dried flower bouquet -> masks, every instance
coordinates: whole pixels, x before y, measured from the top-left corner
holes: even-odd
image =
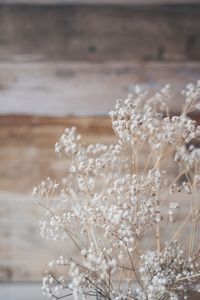
[[[43,280],[43,294],[54,299],[66,298],[71,295],[76,299],[87,299],[92,298],[112,300],[154,300],[160,299],[164,300],[187,299],[190,291],[200,292],[200,236],[199,232],[200,202],[199,196],[200,178],[200,151],[197,147],[200,135],[200,127],[189,117],[191,112],[200,108],[200,104],[197,101],[200,95],[200,81],[195,85],[189,84],[182,92],[185,102],[181,115],[173,116],[169,113],[168,102],[172,98],[169,86],[165,86],[160,92],[152,95],[136,86],[134,93],[125,100],[117,100],[114,110],[110,112],[113,128],[117,138],[116,144],[110,145],[98,144],[84,145],[75,128],[66,129],[60,140],[55,146],[55,152],[69,157],[71,161],[67,176],[58,185],[49,178],[33,189],[33,193],[39,204],[46,209],[45,219],[40,222],[42,236],[48,239],[59,240],[72,240],[80,255],[68,257],[63,256],[49,263],[49,268]]]

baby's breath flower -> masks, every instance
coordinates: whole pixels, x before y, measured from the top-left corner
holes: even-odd
[[[40,222],[40,234],[47,239],[67,241],[64,251],[68,249],[70,239],[80,254],[78,258],[73,252],[67,259],[64,255],[49,263],[49,269],[43,279],[42,293],[51,299],[62,299],[72,295],[76,299],[87,299],[92,298],[110,300],[151,300],[168,299],[172,300],[187,299],[188,292],[192,290],[200,292],[199,282],[200,278],[200,248],[197,244],[197,230],[200,213],[198,197],[200,184],[200,151],[197,147],[200,135],[200,127],[187,115],[199,107],[200,81],[195,85],[190,83],[183,92],[185,103],[182,113],[176,116],[170,114],[168,103],[172,96],[169,85],[164,86],[161,91],[152,96],[140,86],[136,86],[133,93],[124,100],[119,99],[110,115],[113,128],[118,140],[115,145],[99,144],[86,145],[81,143],[81,138],[74,127],[66,129],[55,147],[56,153],[66,155],[70,160],[66,175],[59,184],[48,178],[33,189],[33,196],[42,207],[46,209],[46,214]],[[189,237],[185,235],[185,245],[174,239],[179,238],[185,225],[191,227]],[[181,225],[178,220],[190,200],[190,208]],[[179,200],[175,199],[179,192]]]

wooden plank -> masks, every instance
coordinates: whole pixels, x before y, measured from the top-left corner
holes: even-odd
[[[108,129],[109,125],[108,119],[102,118],[82,118],[78,119],[72,118],[65,120],[46,118],[36,118],[5,117],[0,122],[0,162],[1,166],[0,171],[0,237],[1,241],[0,252],[0,281],[40,281],[49,261],[61,255],[60,251],[65,252],[63,243],[58,244],[46,242],[39,235],[39,228],[38,223],[39,219],[44,212],[31,198],[32,187],[48,176],[57,179],[64,174],[66,167],[62,160],[57,159],[54,152],[54,144],[59,138],[65,126],[70,126],[77,125],[81,133],[85,134],[85,140],[87,143],[96,141],[109,142],[113,141],[114,137]],[[70,243],[66,246],[69,252],[74,250]]]
[[[200,77],[200,63],[195,62],[179,63],[155,63],[151,62],[147,63],[122,62],[96,63],[76,62],[72,63],[68,62],[54,63],[46,62],[48,63],[0,63],[0,115],[9,114],[19,114],[41,116],[41,115],[52,116],[81,115],[106,115],[112,109],[117,98],[126,98],[128,93],[133,91],[135,84],[140,84],[143,88],[147,88],[151,91],[158,90],[162,88],[164,84],[169,83],[172,85],[175,95],[170,105],[173,111],[180,111],[184,99],[178,95],[181,89],[189,82],[196,82]]]
[[[30,4],[32,5],[37,4],[41,5],[48,4],[56,5],[61,4],[84,4],[97,5],[101,4],[106,5],[113,4],[118,5],[118,4],[122,5],[126,4],[135,5],[144,5],[173,4],[181,4],[179,5],[188,4],[199,4],[200,2],[199,0],[0,0],[0,4]]]
[[[0,160],[1,164],[0,173],[0,191],[12,192],[26,195],[31,193],[33,186],[45,178],[49,176],[56,179],[65,174],[66,169],[66,165],[63,165],[62,160],[58,160],[54,151],[54,145],[59,139],[65,128],[76,126],[79,133],[83,136],[83,140],[86,144],[91,143],[114,143],[117,141],[113,131],[109,117],[74,117],[60,118],[38,117],[4,116],[0,116],[0,142],[1,146],[0,151]],[[146,162],[141,160],[140,167]],[[198,115],[197,121],[200,123],[200,119]]]
[[[107,61],[112,60],[123,61],[121,60],[164,61],[175,61],[196,60],[200,60],[200,40],[199,36],[200,20],[200,5],[160,5],[150,6],[140,5],[136,6],[130,5],[33,5],[8,5],[2,4],[0,8],[0,34],[1,38],[0,51],[0,61],[29,61],[33,60],[41,61],[52,60],[50,61],[72,60]]]
[[[56,178],[63,172],[65,168],[62,164],[56,157],[54,151],[54,145],[59,138],[66,127],[76,126],[78,131],[85,136],[85,142],[87,143],[101,141],[113,143],[114,139],[114,135],[111,126],[110,120],[106,117],[89,117],[60,119],[48,118],[38,118],[26,117],[21,123],[21,117],[6,117],[0,117],[0,143],[2,146],[0,150],[0,159],[1,163],[0,176],[0,191],[9,191],[12,186],[12,192],[23,193],[30,193],[32,189],[33,185],[35,185],[43,179],[49,176]],[[57,163],[59,167],[55,167]],[[31,177],[27,175],[31,173]]]

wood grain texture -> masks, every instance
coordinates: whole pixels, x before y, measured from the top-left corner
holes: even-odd
[[[59,138],[65,127],[76,125],[85,138],[86,143],[97,141],[111,142],[114,138],[109,128],[109,123],[108,119],[102,118],[85,118],[77,119],[73,118],[65,119],[58,119],[18,117],[6,117],[0,120],[0,161],[1,165],[0,172],[0,237],[1,241],[0,252],[0,281],[40,281],[49,261],[59,256],[66,251],[75,251],[69,242],[65,248],[62,243],[57,245],[45,241],[40,238],[38,222],[40,217],[44,212],[31,198],[31,192],[33,187],[48,176],[59,179],[65,173],[67,165],[56,157],[54,151],[54,144]]]
[[[153,5],[168,4],[172,5],[177,4],[181,5],[186,4],[199,4],[200,2],[199,0],[0,0],[0,4],[13,4],[17,5],[22,4],[33,4],[31,5],[37,4],[42,5],[49,4],[53,5],[64,4],[80,4],[101,5],[107,5],[111,4],[118,5],[122,5],[126,4],[133,5]]]
[[[140,84],[143,88],[147,88],[151,91],[160,90],[166,83],[170,83],[175,94],[173,100],[170,104],[173,111],[180,111],[183,101],[179,94],[182,88],[189,82],[196,82],[200,77],[200,63],[196,62],[178,63],[155,63],[151,62],[147,63],[121,62],[98,63],[76,62],[72,63],[68,62],[52,63],[0,63],[0,115],[7,114],[13,114],[43,116],[90,115],[106,115],[112,109],[117,98],[126,98],[129,92],[132,92],[135,84]]]
[[[200,60],[200,38],[199,34],[200,22],[200,5],[162,5],[150,6],[140,5],[136,6],[128,5],[48,5],[8,5],[2,4],[0,7],[0,61],[45,61],[78,60],[101,61],[117,60],[118,61],[126,60],[159,61],[175,61],[196,60]]]
[[[71,117],[65,119],[55,118],[13,117],[6,116],[4,117],[0,117],[0,144],[2,145],[0,151],[0,160],[2,164],[0,171],[0,191],[9,191],[11,187],[12,192],[24,193],[31,192],[33,186],[48,176],[58,178],[62,173],[65,168],[55,155],[54,150],[54,145],[59,138],[66,127],[76,126],[78,131],[84,135],[86,143],[101,141],[108,142],[112,142],[114,139],[114,135],[111,128],[110,120],[106,117],[89,117],[75,118]]]

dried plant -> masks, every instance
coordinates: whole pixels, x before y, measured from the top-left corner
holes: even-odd
[[[136,86],[134,93],[125,100],[117,100],[114,110],[110,112],[113,128],[117,137],[116,144],[110,145],[98,144],[84,145],[75,128],[66,129],[60,140],[55,146],[56,153],[62,153],[71,160],[67,176],[58,184],[48,178],[32,191],[38,203],[46,209],[45,219],[40,222],[42,236],[56,241],[60,239],[73,242],[79,254],[69,257],[62,256],[49,264],[49,268],[43,280],[43,294],[56,300],[72,295],[76,299],[86,299],[94,297],[98,299],[121,300],[187,299],[190,291],[200,292],[200,251],[198,225],[200,214],[199,190],[200,184],[200,151],[197,146],[200,138],[200,127],[189,117],[192,111],[199,109],[200,105],[197,101],[200,95],[200,80],[196,85],[190,84],[182,92],[185,102],[181,115],[173,116],[169,113],[168,103],[172,96],[169,86],[165,86],[160,92],[152,95]]]

